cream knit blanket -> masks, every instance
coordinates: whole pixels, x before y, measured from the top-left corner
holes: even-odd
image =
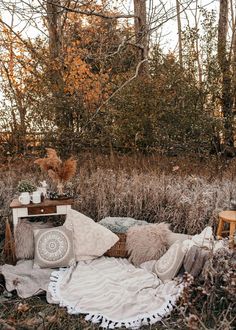
[[[69,313],[74,314],[82,313],[87,315],[85,320],[90,320],[94,323],[101,323],[100,326],[104,328],[111,329],[123,326],[127,328],[137,329],[143,325],[154,324],[170,313],[183,288],[174,281],[163,284],[160,280],[154,273],[150,273],[144,269],[134,267],[127,259],[103,257],[90,261],[80,261],[74,268],[62,269],[51,274],[51,281],[49,285],[49,292],[51,293],[53,301],[61,306],[67,307]]]

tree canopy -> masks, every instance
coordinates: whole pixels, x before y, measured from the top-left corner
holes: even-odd
[[[111,4],[108,0],[98,1],[93,0],[79,1],[48,0],[42,1],[8,1],[0,0],[0,4],[4,14],[0,17],[1,81],[0,124],[1,128],[0,145],[4,152],[26,152],[30,145],[29,141],[34,135],[35,145],[48,146],[56,146],[64,152],[78,151],[90,148],[105,151],[133,152],[137,151],[175,154],[186,152],[204,154],[234,151],[235,134],[234,123],[236,100],[236,55],[235,4],[234,0],[220,0],[215,11],[195,0],[177,0],[171,7],[167,1],[154,3],[143,0],[135,0],[130,7],[127,2],[117,1]],[[163,45],[166,39],[164,26],[171,23],[178,34],[178,48],[167,50]],[[36,38],[26,34],[32,28],[38,31]],[[4,19],[5,14],[12,19]]]

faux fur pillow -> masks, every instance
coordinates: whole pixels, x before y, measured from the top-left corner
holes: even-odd
[[[172,233],[169,229],[169,225],[165,223],[160,223],[158,224],[152,224],[145,226],[135,226],[130,228],[127,233],[126,248],[128,252],[129,257],[129,261],[133,263],[134,265],[138,266],[146,261],[153,260],[158,260],[167,250],[169,246],[169,235]]]
[[[26,259],[34,259],[34,237],[33,230],[40,229],[49,228],[53,227],[51,223],[49,222],[45,223],[41,222],[31,222],[25,219],[21,219],[18,223],[16,227],[14,236],[15,238],[15,246],[16,256],[17,260]]]

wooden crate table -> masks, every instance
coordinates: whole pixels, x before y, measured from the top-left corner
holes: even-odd
[[[58,200],[54,200],[46,199],[41,203],[35,204],[31,203],[26,205],[22,205],[18,200],[19,199],[15,199],[10,203],[10,207],[12,210],[14,231],[15,229],[17,224],[20,219],[20,218],[33,217],[45,216],[62,215],[66,215],[71,208],[71,207],[73,203],[73,199]]]
[[[222,233],[229,233],[229,239],[230,247],[234,248],[234,237],[236,226],[236,211],[232,211],[228,210],[230,211],[223,211],[219,213],[219,222],[217,232],[217,236],[218,238],[222,238]],[[224,227],[227,222],[229,225],[229,230],[224,230]]]

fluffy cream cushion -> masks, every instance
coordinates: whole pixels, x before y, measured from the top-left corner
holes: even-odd
[[[159,259],[167,250],[169,246],[168,240],[171,232],[169,229],[169,225],[164,223],[160,223],[158,224],[152,224],[145,226],[135,226],[130,228],[127,233],[126,248],[128,252],[129,257],[129,261],[133,263],[134,265],[138,266],[144,262],[155,259]]]
[[[162,281],[171,280],[176,276],[179,270],[183,263],[184,258],[186,253],[186,249],[181,241],[178,241],[172,245],[171,246],[168,250],[159,260],[155,262],[153,269],[153,272],[157,274],[157,275]]]
[[[119,237],[103,226],[98,224],[88,217],[81,213],[71,209],[67,215],[64,225],[66,228],[72,230],[73,232],[74,248],[76,261],[93,259],[103,255],[106,251],[110,249],[119,239]]]
[[[15,246],[16,256],[17,260],[26,259],[33,259],[34,257],[34,237],[33,230],[39,229],[50,228],[54,226],[49,222],[45,223],[41,222],[31,222],[25,219],[21,219],[18,223],[16,227],[14,236],[15,238]]]

